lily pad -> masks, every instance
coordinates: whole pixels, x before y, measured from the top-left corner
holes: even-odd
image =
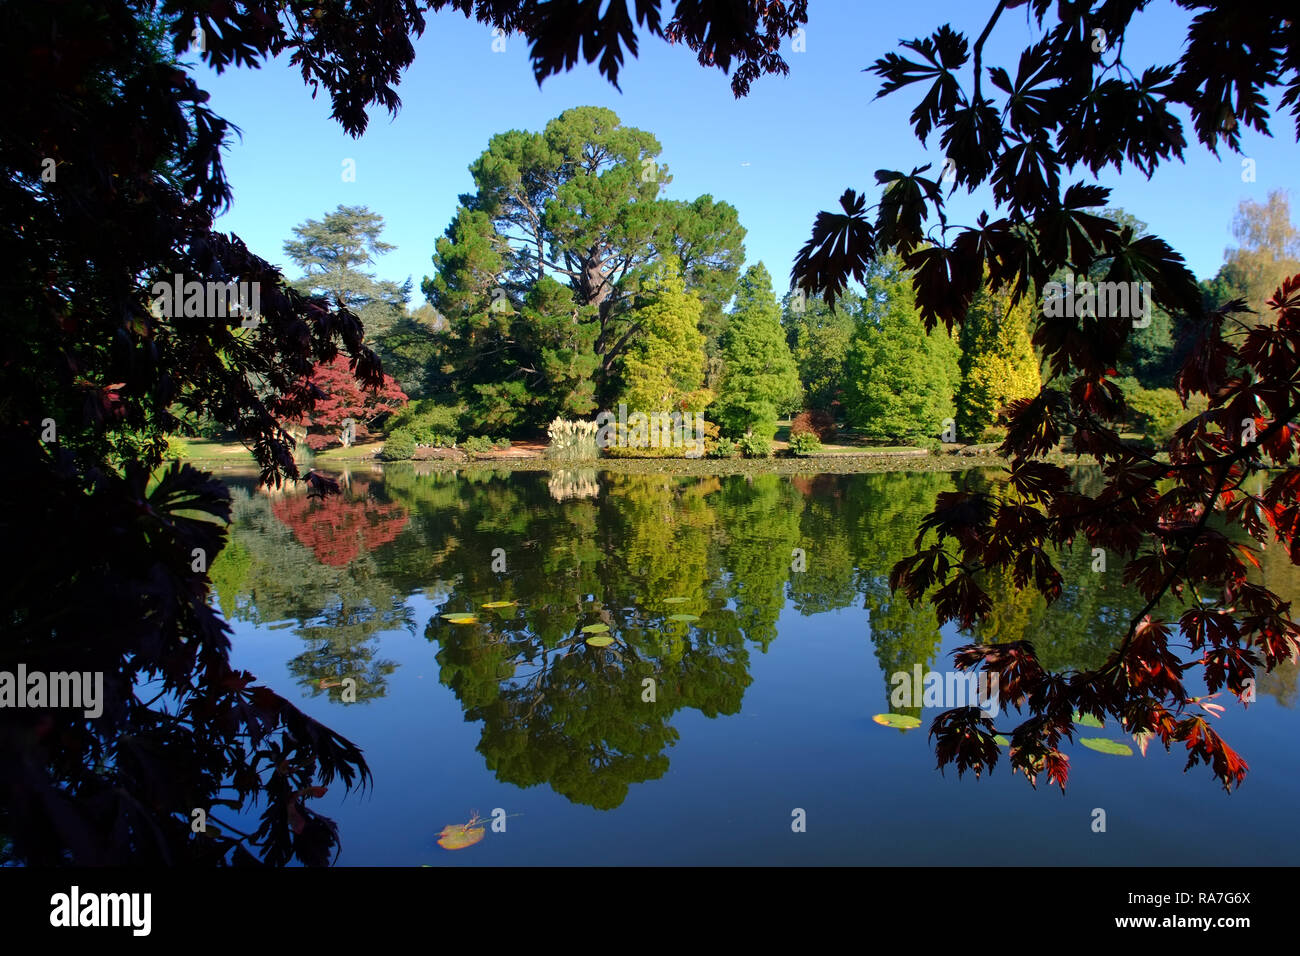
[[[517,606],[518,602],[516,601],[495,601],[482,604],[481,607],[487,609],[498,609]]]
[[[1001,746],[1010,746],[1010,740],[1003,735],[999,734],[994,737],[995,742]]]
[[[589,646],[600,648],[609,646],[613,643],[613,639],[607,635],[601,634],[593,635],[587,638],[585,643]]]
[[[438,845],[448,850],[457,850],[469,847],[481,841],[485,835],[485,827],[472,827],[467,824],[446,825],[439,834]]]
[[[872,719],[879,724],[901,730],[915,729],[921,725],[921,720],[915,716],[893,713],[875,714]]]
[[[582,633],[591,634],[601,634],[609,631],[609,625],[602,623],[587,625],[582,628]]]
[[[664,598],[662,603],[669,604],[679,604],[686,603],[690,598],[679,596]]]
[[[477,616],[472,613],[461,612],[462,613],[445,614],[441,616],[452,624],[470,624],[478,622]]]
[[[700,620],[698,615],[686,613],[679,613],[668,616],[668,620],[679,622],[692,622]]]
[[[1131,756],[1133,752],[1132,748],[1125,744],[1105,738],[1080,738],[1079,743],[1092,750],[1106,754],[1122,756]]]
[[[1074,723],[1085,727],[1100,728],[1104,727],[1104,722],[1089,714],[1085,714],[1075,711],[1072,717]]]

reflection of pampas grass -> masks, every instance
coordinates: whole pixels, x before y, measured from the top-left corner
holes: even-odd
[[[597,498],[600,490],[595,469],[582,469],[575,471],[559,470],[553,473],[548,483],[548,490],[555,501],[563,501],[570,498]]]
[[[572,421],[557,417],[548,428],[550,443],[547,452],[549,457],[565,460],[592,460],[600,457],[596,439],[598,427],[594,421]]]

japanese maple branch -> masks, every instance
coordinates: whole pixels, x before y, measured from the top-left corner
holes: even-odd
[[[1196,543],[1202,534],[1214,509],[1213,504],[1227,489],[1225,485],[1232,465],[1246,457],[1249,450],[1262,444],[1264,439],[1289,423],[1300,409],[1299,405],[1290,408],[1263,431],[1254,443],[1244,445],[1236,451],[1220,460],[1215,480],[1206,501],[1202,506],[1202,512],[1176,565],[1167,573],[1158,590],[1134,618],[1112,661],[1103,668],[1101,673],[1108,673],[1119,666],[1142,620],[1163,598],[1175,580],[1186,567]]]
[[[998,4],[981,34],[976,41],[973,47],[974,82],[973,99],[974,104],[978,105],[981,100],[981,89],[982,55],[984,45],[1005,8],[1005,0],[999,0]]]

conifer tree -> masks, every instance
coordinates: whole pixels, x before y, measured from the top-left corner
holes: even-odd
[[[713,414],[725,435],[735,436],[754,433],[770,438],[775,434],[776,422],[780,414],[795,410],[801,402],[802,390],[797,369],[782,328],[780,310],[773,292],[770,274],[761,262],[746,271],[739,283],[736,305],[721,339],[724,368],[719,401],[715,404]]]
[[[687,289],[679,267],[674,261],[664,263],[647,284],[634,315],[641,328],[641,335],[628,351],[622,375],[623,388],[620,398],[631,410],[648,412],[670,411],[702,411],[712,399],[712,393],[703,388],[705,372],[705,336],[699,328],[703,305],[699,297]]]
[[[954,415],[953,396],[959,377],[957,344],[942,327],[927,333],[915,302],[911,278],[895,256],[882,262],[868,277],[863,313],[852,338],[846,368],[846,410],[849,423],[875,440],[908,441],[939,437],[945,421]]]
[[[1038,359],[1033,349],[1029,327],[1034,315],[1034,303],[1027,298],[1012,307],[1008,290],[991,290],[985,286],[975,297],[959,337],[961,352],[959,363],[961,376],[957,397],[956,427],[960,435],[979,441],[981,432],[996,421],[999,411],[1015,399],[1037,396],[1042,384]]]

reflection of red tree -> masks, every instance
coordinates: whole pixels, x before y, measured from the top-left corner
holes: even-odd
[[[367,485],[354,482],[351,496],[347,501],[334,497],[323,502],[301,495],[285,496],[274,502],[271,509],[277,518],[292,531],[296,539],[311,550],[322,564],[334,567],[346,565],[361,554],[394,540],[407,524],[409,517],[406,509],[398,503],[380,504],[367,495]]]

